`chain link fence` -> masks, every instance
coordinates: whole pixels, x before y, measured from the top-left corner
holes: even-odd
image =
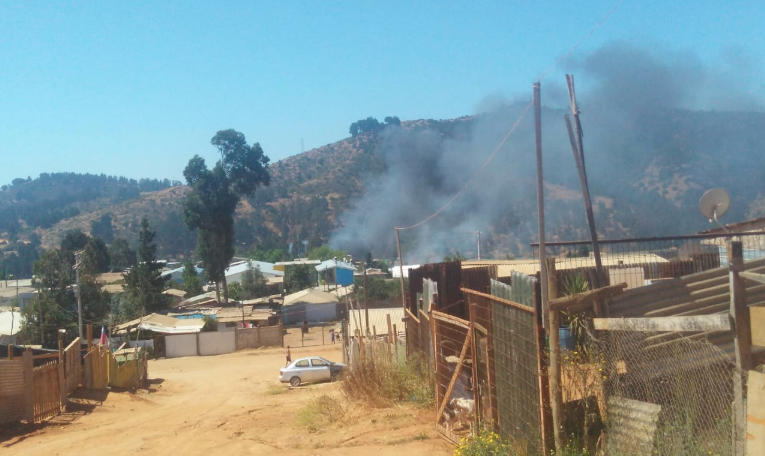
[[[584,399],[584,418],[577,421],[582,424],[581,435],[591,434],[600,416],[605,427],[607,455],[646,454],[664,456],[695,455],[732,455],[734,376],[740,377],[727,354],[703,337],[697,335],[683,336],[673,333],[653,333],[626,331],[602,331],[584,347],[563,352],[563,402]]]

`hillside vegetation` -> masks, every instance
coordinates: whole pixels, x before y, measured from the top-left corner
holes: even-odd
[[[588,173],[595,198],[596,218],[601,237],[613,237],[682,234],[702,229],[708,224],[697,212],[698,197],[709,187],[726,187],[734,198],[728,221],[763,215],[765,157],[761,152],[765,115],[758,113],[715,113],[672,110],[653,114],[638,139],[627,137],[604,143],[601,133],[585,124]],[[235,221],[237,253],[283,248],[292,257],[329,241],[337,229],[354,222],[346,218],[349,210],[374,212],[391,201],[390,188],[379,185],[394,174],[396,166],[419,167],[414,176],[450,195],[467,179],[469,167],[455,171],[448,182],[435,173],[441,164],[414,160],[419,142],[404,155],[408,162],[396,165],[389,149],[406,134],[419,141],[428,134],[437,155],[457,143],[473,140],[482,133],[480,116],[441,121],[421,120],[378,125],[366,132],[356,127],[355,136],[270,164],[271,183],[238,205]],[[77,230],[102,237],[125,238],[134,246],[143,215],[157,232],[158,256],[180,258],[192,256],[197,238],[183,223],[181,203],[187,188],[176,182],[69,173],[43,174],[35,179],[18,179],[0,191],[0,248],[16,252],[18,244],[39,242],[44,249],[56,246],[68,231]],[[505,194],[489,215],[466,212],[483,234],[484,254],[504,258],[508,255],[524,255],[536,235],[535,175],[521,165],[534,158],[524,150],[522,156],[498,159],[473,188],[461,197],[468,203]],[[546,174],[548,236],[553,240],[587,239],[583,210],[570,150],[545,149],[554,160],[569,164]],[[341,246],[359,258],[371,250],[379,258],[394,256],[392,229],[396,222],[390,216],[379,243],[367,241]],[[406,207],[422,195],[415,192],[394,199],[416,221],[440,205],[443,197],[412,211]],[[457,207],[454,213],[446,212],[432,223],[431,229],[446,230],[463,222],[465,212]],[[429,248],[431,260],[473,241],[468,238]],[[545,110],[545,117],[559,123],[562,112]],[[409,248],[427,241],[422,237],[405,240]],[[377,200],[368,198],[374,192],[382,193]],[[489,179],[493,172],[501,177]],[[468,163],[482,161],[480,156]]]

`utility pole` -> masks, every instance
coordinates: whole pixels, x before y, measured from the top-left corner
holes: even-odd
[[[594,216],[586,172],[583,149],[583,134],[581,126],[580,113],[578,109],[575,92],[573,75],[566,74],[566,78],[570,99],[571,109],[574,120],[573,128],[571,120],[568,115],[564,116],[572,149],[576,164],[585,204],[586,213],[593,251],[594,259],[599,282],[596,286],[601,286],[605,285],[605,279],[595,225]]]
[[[399,229],[397,226],[395,229],[397,247],[399,263],[400,275],[400,282],[402,301],[402,305],[403,309],[406,309],[406,301],[404,281],[403,270],[403,261],[402,257],[400,240]]]
[[[364,266],[364,279],[363,283],[364,291],[364,297],[365,317],[365,321],[367,335],[369,332],[369,313],[367,289],[367,273],[366,266]]]
[[[477,259],[480,260],[481,258],[481,232],[479,231],[477,231]]]
[[[81,297],[80,274],[81,258],[83,251],[76,251],[75,254],[75,266],[74,266],[76,273],[76,295],[78,307],[78,322],[79,336],[81,341],[83,340],[82,319],[82,306]]]
[[[537,172],[538,216],[540,271],[540,283],[543,313],[543,317],[546,317],[548,313],[548,299],[547,278],[546,257],[545,234],[544,195],[543,165],[542,158],[542,144],[541,113],[540,82],[536,82],[533,86],[535,123],[536,160]],[[544,327],[548,328],[547,318],[544,318]]]

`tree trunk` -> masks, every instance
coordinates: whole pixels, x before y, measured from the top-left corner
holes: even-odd
[[[225,303],[228,303],[229,299],[228,298],[228,288],[227,281],[225,276],[224,274],[222,281],[223,284],[224,300]]]
[[[216,295],[216,299],[219,303],[221,302],[220,297],[220,284],[221,283],[217,282],[215,284]]]

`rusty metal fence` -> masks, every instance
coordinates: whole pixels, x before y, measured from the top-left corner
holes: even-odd
[[[486,426],[497,430],[502,437],[512,442],[514,447],[528,454],[536,454],[542,452],[546,396],[547,392],[543,374],[544,336],[535,307],[521,304],[501,298],[469,290],[463,289],[471,310],[471,325],[474,329],[475,343],[475,379],[477,387],[477,414]]]

